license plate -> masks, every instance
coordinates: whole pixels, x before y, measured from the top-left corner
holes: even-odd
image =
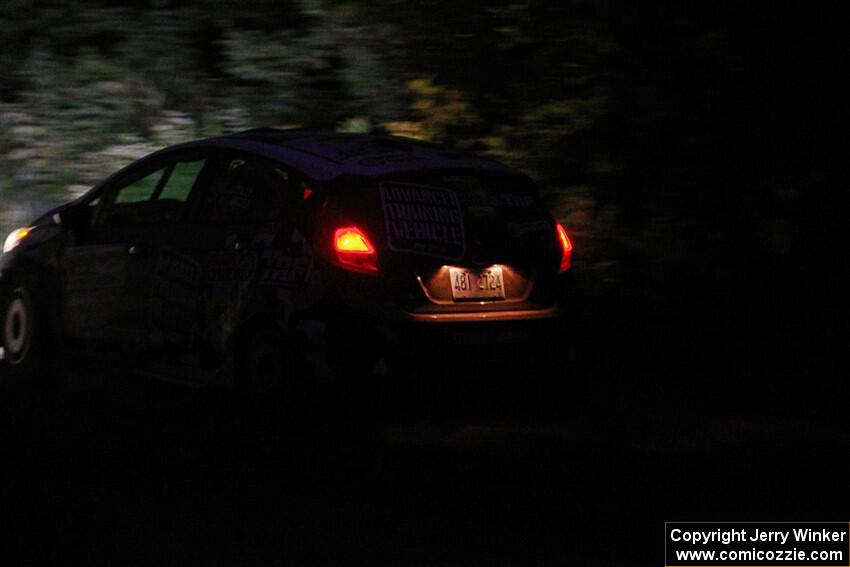
[[[452,295],[454,300],[491,299],[505,299],[505,294],[502,273],[502,268],[495,267],[480,271],[474,271],[458,268],[450,268]]]

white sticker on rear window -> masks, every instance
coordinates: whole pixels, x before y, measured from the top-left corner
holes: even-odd
[[[382,183],[380,189],[382,204],[386,221],[389,247],[395,251],[411,252],[453,259],[459,259],[464,255],[466,246],[465,239],[463,212],[456,193],[450,190],[435,187],[398,183]]]

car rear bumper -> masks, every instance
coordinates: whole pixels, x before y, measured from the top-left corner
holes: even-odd
[[[551,319],[560,316],[560,310],[556,305],[541,309],[523,309],[492,311],[460,312],[432,313],[417,313],[403,312],[399,317],[405,321],[415,323],[463,323],[486,322],[525,321]]]
[[[438,354],[475,346],[488,347],[504,345],[543,345],[565,333],[565,322],[557,306],[544,309],[485,312],[448,313],[403,313],[399,319],[386,326],[390,347],[404,350],[425,351]]]
[[[545,308],[495,311],[427,313],[412,313],[401,310],[376,310],[367,315],[363,313],[346,315],[338,313],[331,326],[330,340],[334,351],[347,351],[352,354],[357,353],[396,351],[403,353],[417,353],[438,357],[474,346],[479,346],[487,349],[497,345],[511,345],[535,347],[549,345],[567,336],[567,322],[557,305]]]

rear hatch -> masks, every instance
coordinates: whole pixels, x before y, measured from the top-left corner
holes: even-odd
[[[381,180],[370,189],[383,218],[379,240],[383,244],[381,262],[383,275],[397,284],[389,287],[398,291],[397,301],[411,313],[497,311],[524,309],[545,309],[553,303],[552,286],[557,275],[560,255],[554,220],[542,204],[532,180],[520,175],[473,171],[431,171]]]

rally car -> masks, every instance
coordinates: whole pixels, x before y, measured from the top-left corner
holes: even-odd
[[[403,138],[385,136],[327,134],[258,129],[173,146],[132,163],[75,200],[8,234],[0,261],[0,361],[7,379],[40,375],[46,363],[62,352],[97,352],[116,361],[191,382],[257,387],[279,387],[301,377],[359,368],[386,372],[388,357],[412,346],[438,357],[451,345],[479,342],[490,344],[535,331],[535,325],[559,316],[573,249],[565,229],[550,216],[529,177],[496,161]]]

